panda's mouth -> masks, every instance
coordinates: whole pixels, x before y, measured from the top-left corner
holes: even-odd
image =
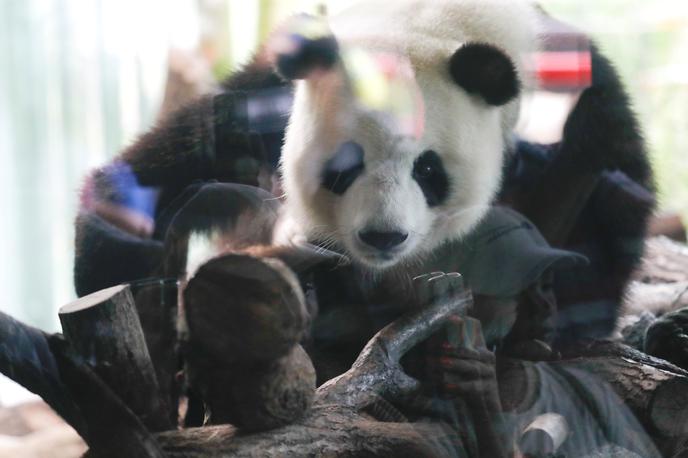
[[[376,269],[384,269],[392,267],[398,263],[408,252],[412,248],[407,234],[396,233],[386,234],[384,233],[362,236],[360,232],[354,239],[350,245],[348,250],[351,254],[352,258],[369,267]]]
[[[401,256],[392,253],[382,252],[369,252],[367,253],[352,253],[354,259],[358,260],[360,264],[362,264],[370,268],[382,270],[393,267],[401,260]]]

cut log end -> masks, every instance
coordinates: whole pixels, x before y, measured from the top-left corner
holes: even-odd
[[[212,357],[220,360],[261,361],[273,360],[284,355],[301,340],[308,324],[308,315],[302,290],[294,273],[281,260],[269,258],[258,258],[241,254],[228,254],[211,260],[199,268],[195,276],[189,280],[184,292],[184,310],[189,330],[189,340],[192,346],[199,346]]]
[[[66,315],[86,310],[118,297],[125,297],[125,301],[128,293],[128,285],[118,285],[105,289],[101,290],[80,298],[60,308],[59,313],[61,315]]]

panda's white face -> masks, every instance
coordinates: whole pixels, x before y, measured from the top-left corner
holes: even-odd
[[[345,86],[333,75],[330,81],[300,82],[284,148],[282,168],[288,209],[309,238],[344,250],[354,260],[376,271],[419,259],[444,242],[460,237],[476,224],[487,208],[499,184],[504,146],[500,110],[459,89],[449,77],[438,71],[422,75],[417,81],[424,104],[424,131],[420,138],[402,134],[390,124],[384,114],[363,107],[354,100]]]
[[[286,212],[309,239],[345,250],[354,261],[377,271],[417,260],[446,242],[466,234],[481,218],[499,186],[505,140],[514,126],[525,69],[521,58],[534,47],[533,9],[530,2],[511,0],[367,0],[328,20],[333,34],[314,38],[306,33],[277,51],[277,69],[286,77],[297,80],[295,98],[282,153],[283,186],[286,194]],[[353,48],[371,52],[392,52],[409,62],[415,90],[422,102],[421,117],[424,128],[411,134],[389,122],[387,114],[358,101],[346,53]],[[381,93],[373,89],[373,97]]]

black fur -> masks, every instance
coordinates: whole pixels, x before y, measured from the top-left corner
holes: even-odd
[[[458,49],[451,57],[449,63],[449,72],[454,81],[468,93],[478,95],[488,104],[498,106],[505,104],[514,99],[520,91],[520,84],[515,66],[508,56],[492,45],[480,43],[469,43]]]
[[[152,238],[143,238],[133,235],[100,217],[88,205],[82,206],[76,225],[74,281],[77,293],[81,296],[105,287],[160,274],[161,244],[164,240],[169,215],[174,215],[179,196],[190,186],[197,182],[218,181],[251,185],[271,190],[270,178],[275,174],[288,113],[284,113],[278,126],[268,132],[252,132],[247,117],[246,103],[251,96],[266,89],[284,91],[290,95],[291,89],[259,55],[254,63],[223,82],[223,91],[217,96],[204,96],[171,114],[141,136],[114,161],[129,166],[140,186],[160,188],[155,210],[156,225]],[[111,200],[108,178],[105,173],[109,165],[93,173],[88,177],[84,192],[92,193],[92,199],[107,202]]]
[[[338,150],[333,158],[326,163],[322,179],[322,186],[335,194],[340,195],[344,194],[354,181],[364,171],[364,164],[363,160],[364,152],[360,145],[352,141],[348,141],[339,146]]]
[[[299,29],[288,32],[277,38],[289,43],[288,50],[278,52],[276,59],[276,68],[278,73],[287,80],[296,80],[306,78],[318,69],[326,70],[332,68],[339,59],[339,46],[334,36],[330,34],[315,38],[307,37],[299,33]],[[304,21],[311,21],[316,22],[322,20],[316,17],[308,15],[302,15],[294,18],[297,25]]]
[[[277,68],[281,76],[288,80],[293,80],[306,78],[310,74],[317,69],[329,69],[335,64],[338,58],[338,47],[336,41],[331,37],[326,37],[314,40],[300,39],[301,42],[295,52],[290,54],[280,54],[277,59]]]
[[[614,327],[625,287],[642,254],[647,225],[655,205],[652,172],[639,126],[616,71],[594,45],[591,50],[593,78],[591,86],[585,90],[566,121],[561,142],[549,145],[539,145],[522,142],[508,164],[500,200],[526,215],[547,235],[547,228],[571,216],[570,228],[564,236],[550,239],[550,243],[584,254],[591,260],[590,264],[556,275],[555,290],[559,306],[559,344],[567,344],[583,338],[607,337]],[[558,208],[573,203],[571,207],[551,221]]]
[[[156,271],[162,260],[163,254],[163,247],[162,242],[140,238],[118,229],[94,213],[90,212],[81,212],[76,220],[76,246],[74,276],[75,286],[77,295],[82,296],[115,285],[149,277]]]
[[[415,180],[423,192],[428,206],[432,207],[440,205],[446,200],[449,192],[449,179],[440,157],[435,151],[429,150],[421,154],[414,163],[412,175]]]

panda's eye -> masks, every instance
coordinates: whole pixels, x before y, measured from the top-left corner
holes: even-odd
[[[424,194],[427,203],[430,207],[439,205],[445,200],[448,194],[449,186],[448,178],[440,157],[435,151],[427,150],[420,155],[414,163],[412,175]]]
[[[435,169],[433,164],[428,163],[426,164],[421,165],[414,170],[415,175],[419,177],[420,178],[425,179],[429,178],[435,173]]]
[[[339,146],[334,157],[327,162],[325,166],[322,178],[322,186],[326,189],[338,195],[342,195],[362,172],[364,168],[363,158],[364,152],[362,147],[358,144],[352,141],[347,141]]]

